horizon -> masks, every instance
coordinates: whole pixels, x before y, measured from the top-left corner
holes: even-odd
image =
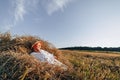
[[[70,48],[79,47],[83,47],[96,48],[100,48],[98,47],[103,48],[120,48],[120,46],[118,47],[107,47],[95,46],[69,46],[67,47],[60,47],[63,48]]]
[[[44,0],[11,0],[1,0],[0,3],[0,14],[1,12],[0,19],[0,32],[5,32],[10,31],[12,35],[28,35],[37,36],[44,40],[49,42],[53,44],[54,46],[58,48],[76,46],[85,46],[98,47],[96,46],[105,47],[120,47],[120,40],[119,36],[120,32],[120,22],[119,24],[120,18],[120,4],[119,6],[120,1],[118,0],[68,0],[50,0],[52,1]]]

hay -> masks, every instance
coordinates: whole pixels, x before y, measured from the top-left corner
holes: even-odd
[[[59,60],[69,66],[70,65],[69,62],[67,62],[61,52],[50,43],[39,38],[35,36],[17,36],[13,38],[10,33],[6,32],[8,33],[0,34],[0,80],[48,80],[46,79],[55,80],[60,80],[65,79],[67,80],[69,76],[69,79],[73,77],[70,76],[70,70],[65,71],[63,70],[59,67],[45,63],[42,63],[37,60],[33,57],[28,54],[31,52],[31,46],[35,41],[40,40],[41,40],[43,45],[42,44],[42,49],[46,50],[47,51],[56,55]],[[69,75],[68,73],[69,71]]]

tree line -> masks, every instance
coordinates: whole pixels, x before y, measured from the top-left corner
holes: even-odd
[[[79,46],[81,47],[71,47],[59,48],[62,50],[83,50],[96,51],[115,51],[120,52],[120,47],[83,47]]]

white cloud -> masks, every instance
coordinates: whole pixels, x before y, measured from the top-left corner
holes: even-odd
[[[39,0],[15,0],[15,11],[14,16],[16,21],[20,21],[24,20],[25,16],[25,14],[29,13],[29,11],[34,11],[37,6],[39,2]]]
[[[19,23],[21,20],[22,22],[25,18],[25,16],[28,12],[29,14],[29,11],[33,11],[34,9],[32,8],[36,8],[36,6],[38,2],[38,0],[12,0],[13,1],[10,0],[8,1],[11,1],[11,6],[12,6],[11,9],[12,7],[11,11],[12,9],[11,13],[13,13],[9,16],[14,17],[11,19],[14,19],[8,22],[9,21],[5,20],[7,22],[5,22],[3,30],[10,30],[11,28],[16,26],[18,22]]]
[[[63,10],[63,9],[68,3],[72,1],[73,0],[13,0],[14,2],[13,1],[14,5],[13,3],[14,9],[14,19],[13,23],[14,27],[17,23],[18,22],[24,20],[25,16],[25,14],[29,13],[29,11],[33,11],[32,12],[36,9],[35,8],[39,7],[40,3],[39,5],[40,2],[46,10],[48,14],[49,15],[50,15],[56,11],[61,10],[59,9]]]
[[[62,11],[64,10],[64,6],[65,8],[69,2],[74,1],[72,0],[9,0],[9,1],[12,5],[10,6],[12,6],[10,10],[11,10],[12,14],[11,15],[12,18],[9,23],[8,21],[6,25],[6,22],[4,25],[4,29],[9,30],[13,27],[15,27],[19,22],[24,20],[25,19],[25,15],[26,15],[31,12],[37,12],[35,11],[36,9],[39,10],[39,8],[44,9],[45,9],[48,15],[50,15],[59,10],[63,10]],[[5,21],[7,21],[6,19]]]
[[[50,15],[55,12],[59,10],[62,10],[63,12],[64,7],[66,7],[68,3],[69,3],[74,0],[15,0],[15,15],[14,13],[15,19],[16,21],[23,20],[24,20],[24,18],[25,14],[26,14],[30,11],[34,11],[35,8],[40,7],[41,3],[42,5],[45,9],[47,11],[48,15]]]
[[[66,6],[67,6],[68,3],[74,0],[43,0],[42,5],[43,3],[43,5],[47,11],[48,14],[50,15],[55,12],[59,10],[62,10],[63,12],[63,8]]]
[[[4,24],[1,26],[5,26],[1,28],[2,30],[7,31],[14,27],[15,25],[16,27],[16,24],[20,21],[24,20],[24,16],[26,13],[25,4],[25,0],[11,0],[13,1],[10,0],[9,1],[11,4],[10,8],[7,9],[10,10],[8,9],[12,10],[8,13],[10,17],[9,17],[4,20]]]
[[[25,7],[25,0],[16,0],[15,3],[15,14],[14,12],[15,21],[23,20],[23,18],[26,12]]]

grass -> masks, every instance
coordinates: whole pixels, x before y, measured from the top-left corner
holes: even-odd
[[[59,50],[56,48],[50,43],[39,38],[35,36],[28,36],[30,35],[22,36],[18,36],[12,37],[10,33],[6,32],[8,33],[0,34],[0,80],[119,80],[120,78],[120,54],[117,52],[107,52],[81,51],[75,51],[63,50]],[[42,49],[47,50],[47,51],[52,53],[57,56],[58,60],[67,65],[68,66],[68,70],[66,71],[62,70],[60,67],[52,65],[45,63],[40,62],[33,57],[28,54],[31,52],[31,48],[30,46],[37,40],[41,40],[43,45],[42,48]]]
[[[88,52],[84,51],[63,51],[64,54],[67,59],[73,64],[74,68],[74,69],[76,72],[75,76],[76,75],[78,76],[83,80],[119,80],[120,78],[120,54],[116,53],[112,53],[111,51],[111,53],[92,52],[86,51]]]

